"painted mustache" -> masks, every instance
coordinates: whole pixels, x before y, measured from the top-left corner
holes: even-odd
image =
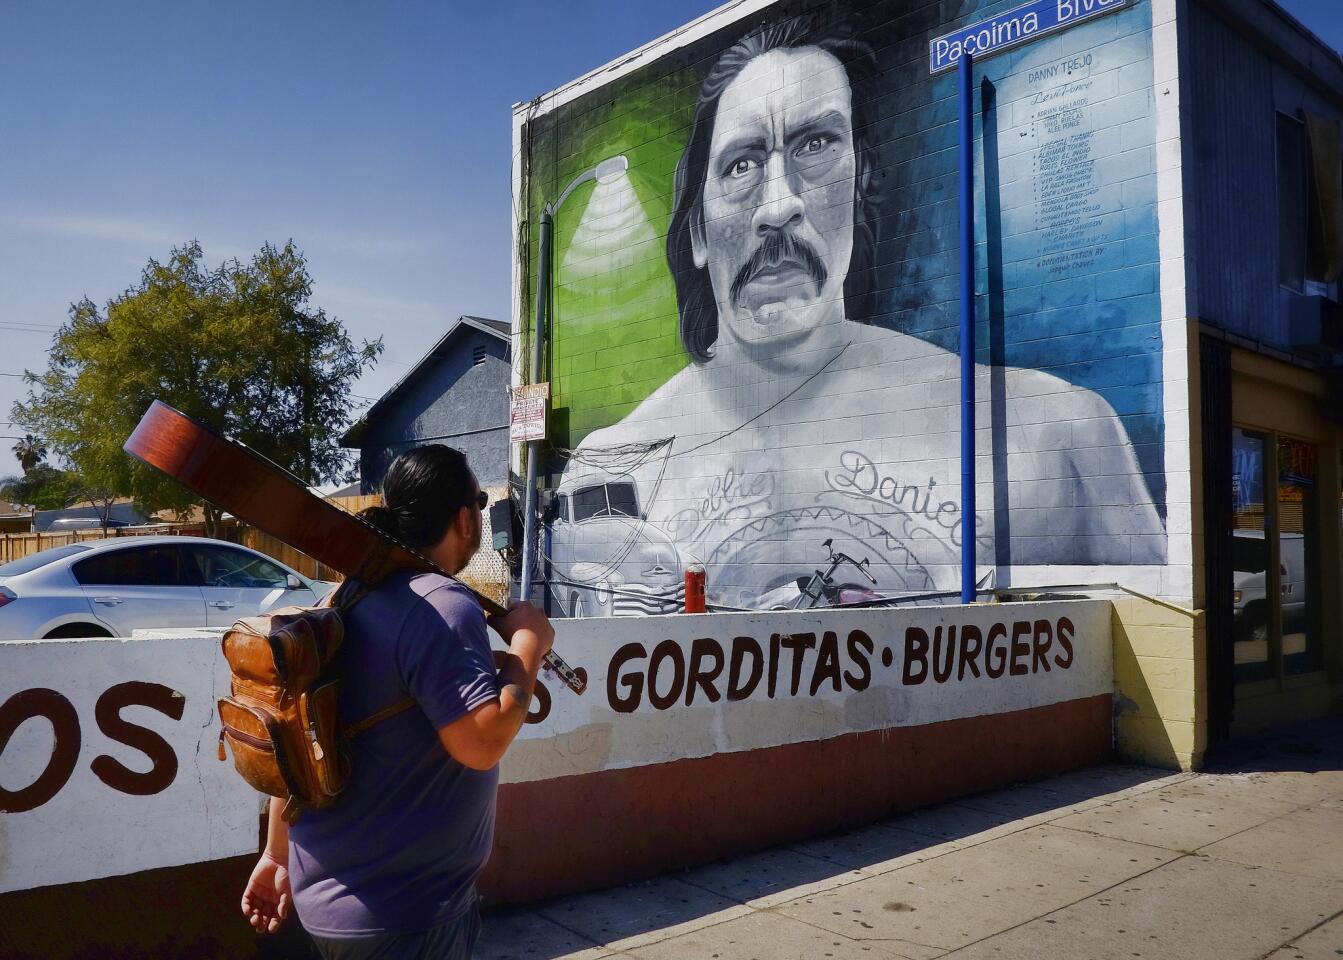
[[[827,277],[827,271],[821,259],[807,242],[796,237],[790,233],[775,230],[770,232],[758,248],[754,251],[733,280],[730,291],[732,302],[738,303],[746,286],[762,272],[790,263],[802,268],[815,281],[818,290],[823,287]]]

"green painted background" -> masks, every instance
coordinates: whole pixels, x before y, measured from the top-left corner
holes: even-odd
[[[610,85],[595,105],[587,97],[531,121],[524,130],[522,198],[526,206],[527,271],[521,295],[530,336],[534,324],[538,226],[545,203],[555,199],[574,177],[610,157],[624,154],[629,161],[628,180],[639,209],[625,210],[644,242],[623,245],[618,252],[584,260],[586,250],[573,244],[586,216],[591,224],[594,191],[604,189],[589,182],[576,189],[556,215],[552,283],[553,287],[549,375],[552,383],[551,439],[556,447],[575,447],[588,433],[618,421],[689,362],[679,342],[675,292],[665,256],[665,238],[671,209],[675,167],[687,139],[698,91],[698,77],[685,69]]]

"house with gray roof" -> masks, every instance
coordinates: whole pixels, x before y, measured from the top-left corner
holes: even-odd
[[[377,493],[387,467],[398,454],[426,443],[443,443],[465,453],[482,487],[498,487],[507,484],[510,359],[510,325],[475,316],[461,316],[419,361],[351,426],[341,440],[342,447],[360,450],[360,493]]]

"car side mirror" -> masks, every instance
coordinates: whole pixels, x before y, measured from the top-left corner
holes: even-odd
[[[288,574],[286,578],[286,590],[295,590],[304,589],[305,587],[304,583],[295,574]]]

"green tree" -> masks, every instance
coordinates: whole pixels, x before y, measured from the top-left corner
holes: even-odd
[[[344,474],[348,457],[337,441],[349,418],[349,387],[383,350],[381,340],[354,345],[340,321],[309,305],[312,283],[304,257],[290,241],[280,249],[268,244],[246,264],[231,258],[212,270],[204,265],[202,247],[195,241],[173,251],[165,264],[150,259],[138,283],[100,309],[87,298],[71,305],[68,322],[54,336],[47,371],[27,374],[28,400],[13,405],[12,420],[40,434],[78,473],[87,488],[133,497],[146,514],[165,509],[183,513],[201,501],[176,483],[124,453],[121,447],[153,399],[160,399],[207,426],[258,451],[311,484]],[[208,533],[216,533],[220,510],[203,503]]]
[[[70,472],[58,469],[47,464],[38,464],[21,476],[0,479],[0,498],[15,504],[31,507],[41,510],[58,509],[68,506],[81,498],[83,485],[79,478]]]
[[[27,434],[12,447],[12,451],[17,459],[24,474],[28,473],[46,458],[48,449],[40,438]]]

